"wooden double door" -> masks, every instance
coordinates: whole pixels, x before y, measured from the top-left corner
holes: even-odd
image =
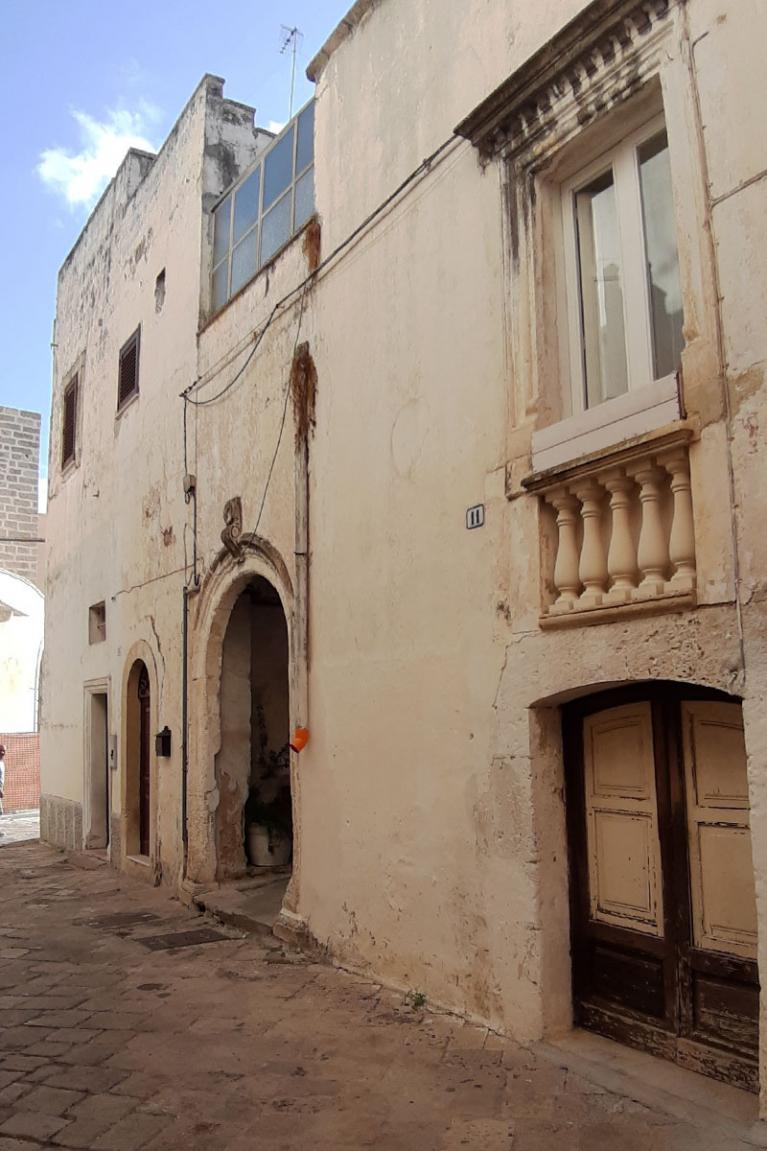
[[[759,982],[756,958],[757,931],[745,747],[740,703],[719,694],[659,685],[654,691],[611,692],[571,706],[565,714],[573,937],[573,980],[576,1023],[754,1091],[757,1087]]]

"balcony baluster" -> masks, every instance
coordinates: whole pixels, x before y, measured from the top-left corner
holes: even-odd
[[[634,474],[640,486],[640,498],[642,515],[637,557],[637,561],[642,578],[638,588],[639,598],[663,595],[669,564],[668,550],[661,513],[661,484],[665,473],[651,460]]]
[[[579,567],[579,577],[584,589],[579,599],[579,607],[597,607],[601,602],[606,590],[608,571],[601,528],[604,490],[594,479],[588,479],[576,488],[575,493],[581,504],[581,515],[583,526],[583,533]]]
[[[688,458],[686,452],[677,452],[662,461],[671,478],[671,490],[673,497],[673,519],[669,545],[669,555],[674,571],[669,586],[672,591],[692,592],[696,586],[695,541],[690,479]]]
[[[578,502],[565,488],[551,493],[549,500],[557,512],[558,545],[554,573],[554,584],[559,594],[551,610],[555,614],[570,611],[577,602],[580,590],[578,545],[577,538]]]

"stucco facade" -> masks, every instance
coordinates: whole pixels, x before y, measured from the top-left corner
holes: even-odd
[[[130,153],[59,274],[48,525],[49,549],[42,762],[43,836],[72,847],[87,842],[96,792],[91,785],[92,696],[103,698],[112,862],[186,891],[221,880],[236,786],[230,769],[238,683],[256,665],[227,645],[227,629],[243,593],[269,586],[287,621],[289,729],[309,728],[309,746],[291,757],[293,868],[279,929],[318,943],[338,960],[528,1041],[572,1027],[571,894],[563,707],[592,693],[648,682],[719,691],[718,702],[742,700],[760,957],[767,938],[767,686],[761,519],[767,259],[764,254],[766,146],[745,113],[757,89],[759,7],[720,0],[641,4],[545,0],[537,5],[360,0],[309,68],[316,85],[314,156],[316,217],[216,314],[212,311],[213,207],[270,141],[253,129],[253,111],[223,99],[221,81],[206,76],[156,159]],[[570,398],[561,191],[586,166],[658,121],[667,137],[684,327],[679,372],[585,412]],[[119,350],[141,325],[139,393],[116,412]],[[82,388],[75,460],[61,471],[62,401],[74,372]],[[149,736],[147,816],[132,801],[138,708]],[[105,638],[89,643],[89,608],[105,604]],[[761,1084],[767,1084],[767,1017],[761,1017]],[[483,505],[483,527],[467,531],[466,508]],[[170,755],[155,753],[154,734],[171,729]],[[136,850],[135,820],[147,820],[147,851]]]

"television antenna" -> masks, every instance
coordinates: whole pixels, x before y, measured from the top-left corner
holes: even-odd
[[[289,27],[282,24],[281,29],[282,37],[280,51],[283,55],[290,50],[292,56],[289,113],[288,120],[292,119],[295,87],[296,62],[298,45],[303,36],[298,27]]]

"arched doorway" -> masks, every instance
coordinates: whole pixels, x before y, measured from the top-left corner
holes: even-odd
[[[145,663],[141,659],[134,661],[129,674],[127,687],[126,770],[126,852],[129,856],[150,857],[152,844],[151,827],[152,798],[151,791],[151,693],[149,673]]]
[[[216,821],[217,878],[221,880],[267,869],[288,869],[292,858],[292,805],[290,783],[289,639],[287,621],[280,597],[273,585],[262,576],[254,576],[239,594],[230,614],[223,642],[220,695],[221,742],[214,766],[219,797]]]
[[[576,1023],[737,1085],[757,1089],[759,983],[758,979],[755,888],[751,849],[747,768],[740,700],[721,693],[667,682],[606,692],[574,702],[564,711],[567,799],[570,849],[574,1003]]]

